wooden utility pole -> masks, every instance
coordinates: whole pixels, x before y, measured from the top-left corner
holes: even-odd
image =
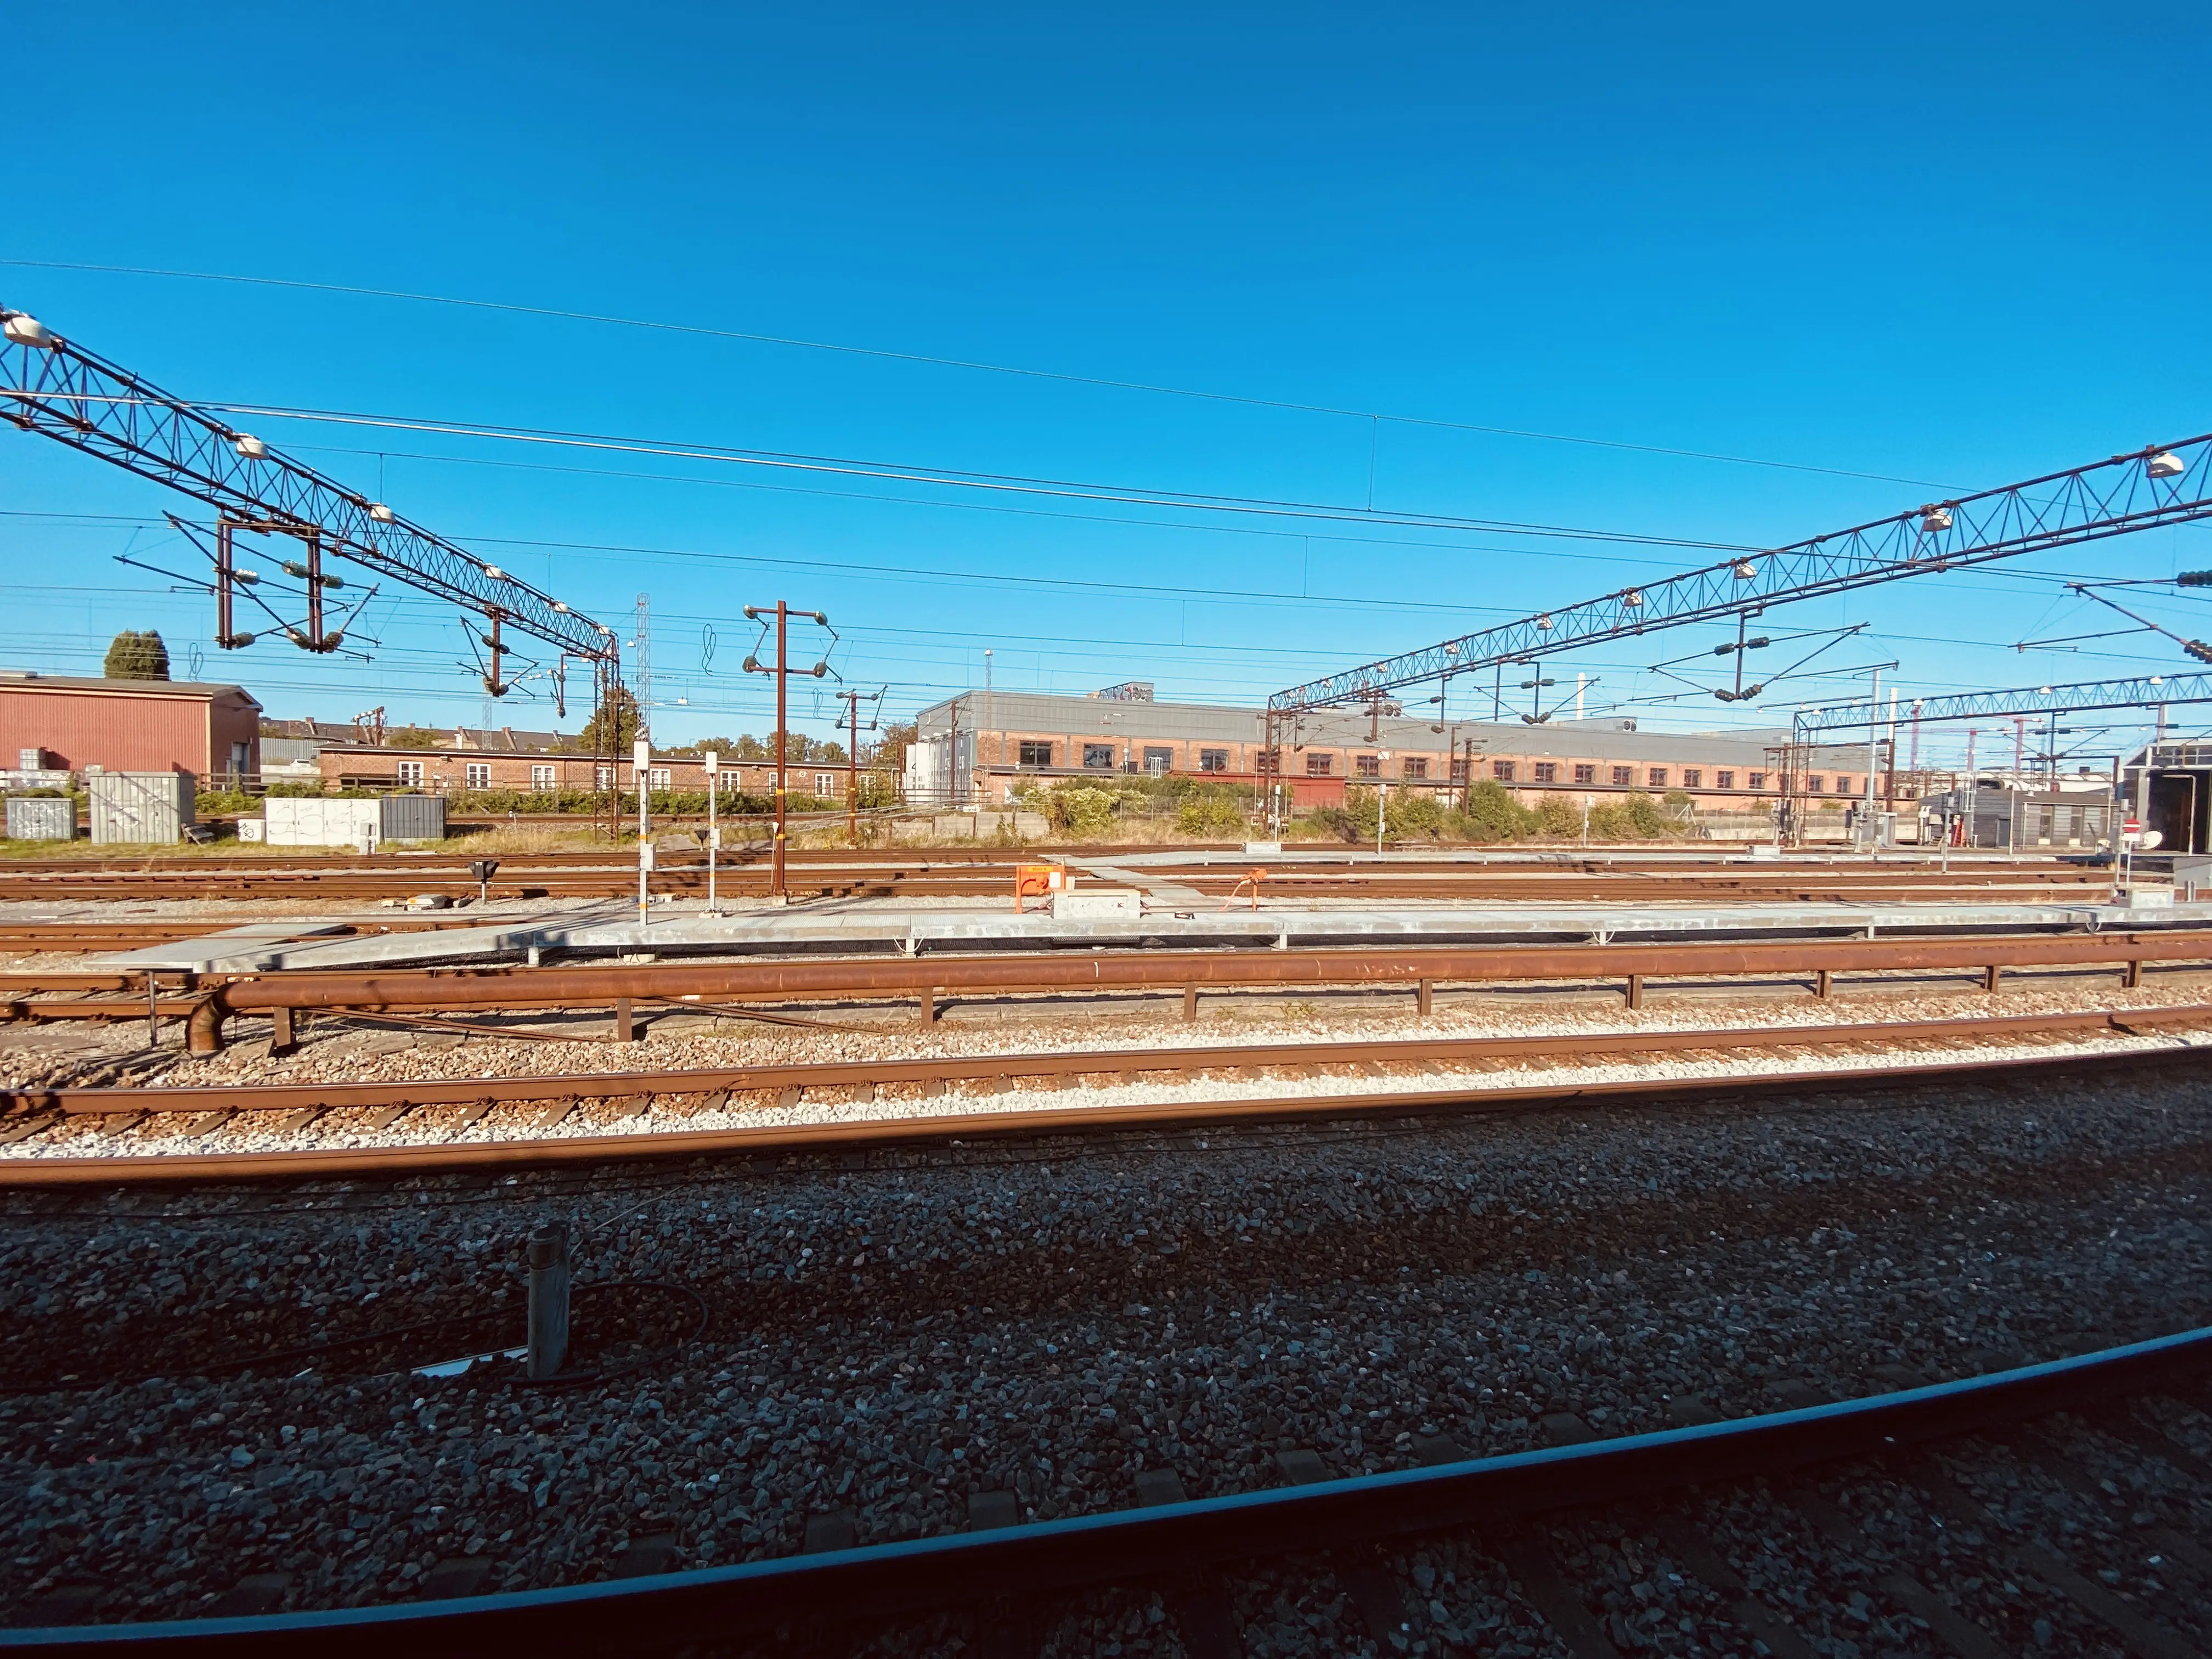
[[[776,657],[773,669],[760,664],[756,655],[748,655],[743,665],[746,672],[774,674],[776,683],[775,748],[775,771],[774,837],[772,848],[771,897],[787,900],[787,727],[788,623],[793,614],[830,628],[825,613],[794,610],[781,599],[774,607]],[[746,606],[743,614],[749,620],[760,621],[766,628],[767,607]],[[826,657],[811,671],[817,679],[828,672]]]

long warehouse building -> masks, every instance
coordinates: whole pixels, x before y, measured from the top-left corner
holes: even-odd
[[[1268,766],[1264,714],[1243,706],[971,690],[921,711],[904,780],[910,803],[1002,805],[1019,785],[1104,775],[1188,775],[1222,783],[1255,784],[1279,769],[1299,807],[1340,805],[1346,788],[1379,781],[1435,791],[1487,779],[1499,782],[1530,805],[1553,791],[1600,799],[1632,793],[1687,793],[1701,809],[1744,811],[1778,798],[1785,729],[1677,733],[1638,731],[1633,719],[1553,720],[1541,725],[1426,720],[1352,709],[1316,709],[1277,724],[1278,768]],[[1863,744],[1814,749],[1805,786],[1808,795],[1859,799],[1865,789],[1869,751]],[[1894,799],[1900,782],[1885,770],[1876,777],[1876,794]]]

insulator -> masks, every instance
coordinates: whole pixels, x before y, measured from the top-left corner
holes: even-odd
[[[2190,587],[2201,586],[2212,586],[2212,570],[2183,573],[2175,578],[2177,586]]]
[[[512,689],[510,683],[501,682],[490,676],[483,676],[482,683],[487,693],[495,698],[502,697]]]
[[[249,586],[258,585],[263,580],[258,572],[240,569],[232,572],[232,580],[239,583]]]
[[[0,313],[0,332],[9,343],[41,349],[52,349],[57,343],[50,331],[33,316],[21,312]]]
[[[252,632],[243,632],[219,637],[216,641],[220,647],[226,649],[235,649],[246,647],[254,643],[257,636]]]
[[[313,643],[301,629],[288,627],[285,631],[288,638],[297,646],[304,649],[313,649]]]
[[[1725,643],[1713,647],[1711,653],[1717,656],[1723,656],[1734,653],[1738,648],[1735,643]]]
[[[314,579],[321,586],[331,589],[342,588],[346,586],[345,580],[341,576],[332,573],[324,572],[317,574]]]
[[[2189,641],[2185,642],[2185,651],[2194,659],[2212,664],[2212,647],[2201,641]]]
[[[2161,452],[2148,458],[2145,463],[2145,470],[2148,476],[2154,479],[2167,478],[2180,476],[2186,471],[2186,465],[2179,457],[2169,452]]]
[[[312,574],[308,567],[302,562],[287,560],[281,562],[281,568],[288,574],[302,580],[307,580]]]
[[[826,661],[818,661],[813,667],[811,671],[812,676],[817,678],[825,677],[829,672]]]
[[[1948,507],[1929,504],[1921,509],[1920,530],[1923,533],[1934,533],[1949,530],[1953,526],[1953,516]]]
[[[335,632],[326,635],[315,648],[321,652],[334,652],[339,648],[344,639],[343,632]]]
[[[1755,684],[1747,687],[1741,692],[1737,694],[1737,700],[1749,700],[1755,697],[1765,690],[1763,684]]]
[[[495,651],[504,651],[504,646],[501,641],[489,635],[479,634],[478,638],[485,646]]]
[[[1771,642],[1766,636],[1756,636],[1744,641],[1743,649],[1747,650],[1766,648]]]
[[[754,655],[747,655],[742,665],[744,672],[764,672],[769,671],[764,670]]]

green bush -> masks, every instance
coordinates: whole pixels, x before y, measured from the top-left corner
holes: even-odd
[[[1179,832],[1199,838],[1241,834],[1246,824],[1245,809],[1230,789],[1213,787],[1195,787],[1183,793],[1176,818]]]
[[[1086,784],[1062,785],[1055,787],[1043,799],[1044,809],[1054,830],[1078,837],[1099,837],[1109,833],[1118,803],[1115,794]]]
[[[233,815],[255,812],[261,805],[258,799],[241,791],[204,790],[196,793],[196,811],[198,815]]]
[[[1584,811],[1578,800],[1558,794],[1546,794],[1536,809],[1539,831],[1544,837],[1555,839],[1577,837],[1582,832]]]
[[[1589,833],[1595,840],[1647,840],[1665,838],[1674,833],[1675,829],[1649,795],[1637,791],[1614,802],[1595,807],[1589,816]]]
[[[1464,808],[1455,815],[1455,827],[1461,837],[1470,842],[1493,842],[1522,839],[1536,832],[1540,821],[1537,814],[1521,805],[1508,790],[1493,780],[1484,780],[1471,786]]]

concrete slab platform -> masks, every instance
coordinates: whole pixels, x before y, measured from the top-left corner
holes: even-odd
[[[538,957],[770,955],[1121,948],[1278,947],[1395,943],[1443,945],[1931,934],[1959,931],[2077,932],[2212,925],[2212,902],[2146,911],[2111,905],[1835,904],[1638,905],[1494,903],[1394,908],[1229,909],[1148,908],[1140,918],[1060,918],[996,907],[965,910],[844,902],[720,916],[672,911],[641,925],[634,913],[501,922],[483,927],[334,939],[247,944],[226,954],[218,935],[100,959],[100,967],[191,967],[212,973],[506,961]]]

